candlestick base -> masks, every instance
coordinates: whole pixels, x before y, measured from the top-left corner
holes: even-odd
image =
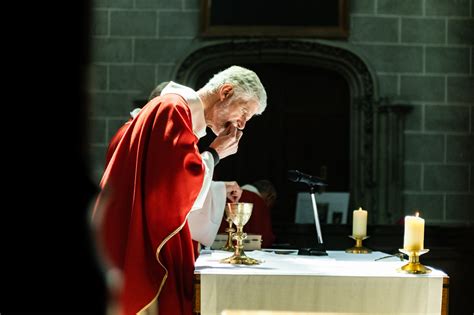
[[[362,237],[350,235],[348,236],[356,241],[356,242],[355,246],[345,250],[346,253],[361,254],[367,254],[372,252],[372,250],[367,248],[362,245],[362,241],[370,237],[368,236],[364,236]]]
[[[403,266],[397,269],[398,272],[413,274],[425,274],[431,272],[431,269],[426,267],[419,262],[419,256],[428,252],[429,250],[430,249],[415,250],[411,250],[399,249],[399,251],[409,256],[409,262]]]

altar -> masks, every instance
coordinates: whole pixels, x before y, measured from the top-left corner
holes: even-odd
[[[448,285],[450,279],[443,271],[427,266],[432,270],[429,274],[416,275],[397,272],[397,268],[407,263],[397,257],[381,252],[373,252],[369,254],[349,254],[342,251],[327,251],[329,256],[301,256],[290,250],[266,250],[245,252],[248,256],[261,260],[262,264],[253,266],[222,264],[219,259],[229,257],[232,253],[223,251],[203,250],[196,262],[194,279],[195,283],[195,313],[205,315],[246,314],[306,314],[332,315],[339,314],[427,314],[432,315],[447,314]]]

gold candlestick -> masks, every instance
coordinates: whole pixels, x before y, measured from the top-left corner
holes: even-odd
[[[425,274],[431,272],[431,269],[428,268],[423,265],[419,262],[419,256],[428,252],[429,250],[430,249],[413,250],[399,249],[399,251],[409,256],[409,262],[403,266],[397,269],[398,272],[400,272],[412,274]]]
[[[237,229],[236,234],[235,232],[232,238],[236,240],[236,244],[234,247],[235,250],[233,255],[220,261],[222,263],[238,264],[249,265],[253,265],[260,264],[261,261],[251,258],[245,255],[244,250],[243,241],[247,236],[247,234],[243,232],[243,227],[248,221],[252,213],[253,203],[228,203],[227,205],[229,216],[234,224],[236,225]]]
[[[229,207],[226,207],[226,214],[227,216],[226,220],[229,224],[229,226],[224,230],[228,233],[228,237],[226,243],[221,249],[221,250],[228,251],[234,251],[234,246],[232,240],[233,234],[236,230],[232,227],[233,224],[227,209]]]
[[[355,246],[345,250],[345,252],[349,253],[358,254],[367,254],[372,252],[372,250],[367,248],[362,245],[362,241],[370,237],[368,236],[356,236],[350,235],[348,236],[356,241],[356,242]]]

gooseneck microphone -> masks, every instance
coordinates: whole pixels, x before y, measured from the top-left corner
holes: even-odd
[[[291,181],[296,182],[300,182],[308,184],[310,186],[327,186],[327,183],[322,180],[321,178],[303,173],[297,170],[289,170],[288,173],[288,179]]]

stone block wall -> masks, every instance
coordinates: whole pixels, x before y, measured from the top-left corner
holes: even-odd
[[[375,74],[379,97],[387,97],[397,102],[412,105],[413,109],[407,116],[405,132],[405,181],[404,188],[405,210],[409,213],[418,208],[429,224],[461,224],[474,222],[474,14],[474,0],[350,0],[350,38],[346,41],[335,41],[362,57]],[[211,39],[198,39],[199,21],[199,0],[97,0],[94,5],[93,46],[93,64],[91,68],[90,154],[94,178],[99,181],[103,168],[105,150],[110,137],[127,118],[134,100],[145,99],[158,82],[172,79],[176,65],[186,56],[195,41]]]

